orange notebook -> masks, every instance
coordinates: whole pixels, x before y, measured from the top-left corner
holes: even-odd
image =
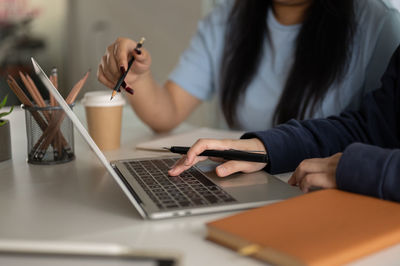
[[[207,223],[208,239],[235,250],[244,255],[248,255],[277,265],[340,265],[400,242],[400,204],[342,191],[333,190],[321,190],[255,209],[242,212],[232,216]]]

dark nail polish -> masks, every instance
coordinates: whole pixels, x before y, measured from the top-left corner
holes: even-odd
[[[139,55],[141,55],[142,51],[141,53],[141,50],[135,48],[135,52]]]
[[[121,66],[120,69],[121,74],[124,74],[125,73],[125,69],[124,66]]]
[[[126,82],[124,80],[121,85],[123,88],[126,88],[127,86]]]
[[[132,88],[128,87],[125,88],[125,89],[127,93],[131,94],[132,96],[134,94],[134,90]]]

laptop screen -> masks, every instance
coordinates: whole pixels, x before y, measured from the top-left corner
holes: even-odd
[[[72,110],[58,91],[51,82],[45,73],[39,65],[34,58],[31,58],[34,68],[35,72],[43,83],[50,94],[54,96],[55,99],[62,108],[80,134],[97,156],[101,162],[117,183],[135,207],[138,210],[142,217],[147,217],[147,216],[124,183],[117,174],[111,166],[109,162],[102,152],[98,147],[91,137],[86,129]],[[77,161],[79,158],[77,155]]]

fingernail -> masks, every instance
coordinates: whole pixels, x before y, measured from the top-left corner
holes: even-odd
[[[217,167],[219,174],[224,174],[226,170],[227,169],[223,166],[219,166]]]
[[[122,87],[125,88],[127,87],[127,85],[125,81],[124,80],[121,84]]]
[[[134,90],[132,88],[128,87],[125,88],[125,89],[127,93],[131,94],[132,96],[134,94]]]
[[[120,69],[121,74],[124,74],[125,72],[125,67],[123,66],[121,66]]]
[[[139,55],[141,55],[142,52],[140,51],[142,50],[136,49],[133,50]]]

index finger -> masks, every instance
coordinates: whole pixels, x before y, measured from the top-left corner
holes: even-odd
[[[120,69],[123,68],[125,72],[128,66],[128,60],[130,59],[131,55],[131,51],[135,48],[136,42],[126,39],[121,38],[117,39],[114,51],[114,56]]]
[[[187,160],[186,158],[185,164],[189,164],[188,165],[192,164],[192,163],[196,157],[200,155],[203,151],[212,149],[215,150],[222,150],[231,149],[232,147],[231,142],[233,141],[227,140],[203,139],[200,139],[188,150],[187,155]]]
[[[147,63],[149,56],[150,58],[149,53],[146,49],[142,47],[143,48],[137,49],[141,52],[137,54],[136,49],[133,49],[130,53],[130,55],[135,57],[135,61],[138,63]]]
[[[195,162],[194,160],[193,165],[187,165],[184,163],[185,161],[186,156],[185,155],[180,158],[168,172],[169,175],[172,176],[176,176],[180,174],[184,171],[190,168],[195,164],[201,161],[203,161],[207,159],[207,157],[203,157],[203,156],[196,157]]]

